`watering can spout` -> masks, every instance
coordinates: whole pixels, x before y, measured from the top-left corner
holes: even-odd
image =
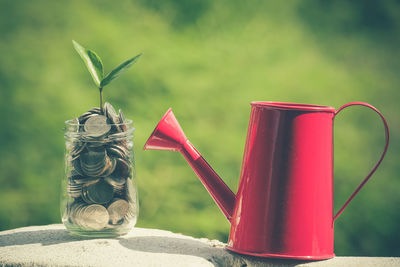
[[[229,221],[231,220],[235,203],[235,195],[205,160],[196,149],[188,140],[170,108],[164,115],[149,138],[144,146],[143,150],[161,150],[178,151],[182,154],[199,178],[200,180]]]

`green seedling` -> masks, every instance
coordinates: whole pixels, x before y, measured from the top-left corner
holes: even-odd
[[[103,64],[99,56],[93,51],[85,48],[76,42],[77,41],[72,40],[73,45],[75,49],[78,53],[84,62],[88,70],[91,75],[96,86],[98,87],[100,95],[100,108],[103,113],[103,97],[102,92],[104,87],[110,83],[113,80],[118,77],[133,65],[139,58],[143,54],[139,54],[132,58],[127,60],[115,68],[109,73],[104,77]]]

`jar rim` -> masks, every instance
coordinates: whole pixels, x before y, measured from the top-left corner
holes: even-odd
[[[79,131],[79,128],[85,125],[80,123],[75,119],[65,121],[64,132],[64,137],[67,139],[81,139],[85,142],[99,142],[98,138],[88,135],[84,132]],[[132,138],[135,128],[133,127],[132,120],[126,119],[124,123],[113,124],[111,123],[107,125],[113,126],[118,128],[121,126],[126,126],[127,130],[120,132],[112,133],[106,136],[107,137],[103,137],[102,142],[108,142],[115,141],[121,139]]]
[[[129,119],[126,119],[125,122],[121,123],[109,123],[109,125],[114,126],[127,125],[125,126],[132,127],[133,123],[133,121]],[[82,126],[85,124],[82,124],[73,119],[69,120],[67,120],[64,122],[66,126]]]

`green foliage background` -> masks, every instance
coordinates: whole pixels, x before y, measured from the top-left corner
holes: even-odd
[[[400,256],[399,206],[400,140],[399,114],[400,78],[400,6],[398,1],[254,1],[203,0],[127,1],[12,1],[0,0],[0,230],[30,225],[60,223],[59,204],[60,181],[63,175],[63,122],[80,114],[97,105],[99,92],[92,84],[91,78],[71,44],[73,38],[102,57],[106,72],[124,60],[143,51],[143,55],[133,68],[103,91],[105,99],[124,111],[127,117],[133,119],[136,128],[135,153],[141,210],[137,226],[158,228],[226,241],[229,230],[229,224],[178,152],[142,151],[142,146],[165,111],[171,106],[188,137],[232,189],[236,192],[250,109],[249,101],[257,100],[282,101],[327,105],[338,107],[350,101],[365,101],[374,105],[384,113],[391,128],[391,144],[386,158],[374,176],[337,221],[335,227],[335,253],[339,255]],[[383,148],[384,132],[379,116],[367,109],[355,107],[342,113],[335,121],[335,211],[341,206],[378,158]]]

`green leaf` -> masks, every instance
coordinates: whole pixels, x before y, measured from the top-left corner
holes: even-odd
[[[103,87],[110,83],[112,80],[118,77],[134,64],[142,54],[140,54],[124,62],[111,71],[105,78],[101,81],[100,86]]]
[[[83,60],[97,87],[100,87],[101,82],[103,78],[103,66],[102,62],[100,58],[94,51],[88,50],[76,42],[76,41],[72,40],[75,49]]]

